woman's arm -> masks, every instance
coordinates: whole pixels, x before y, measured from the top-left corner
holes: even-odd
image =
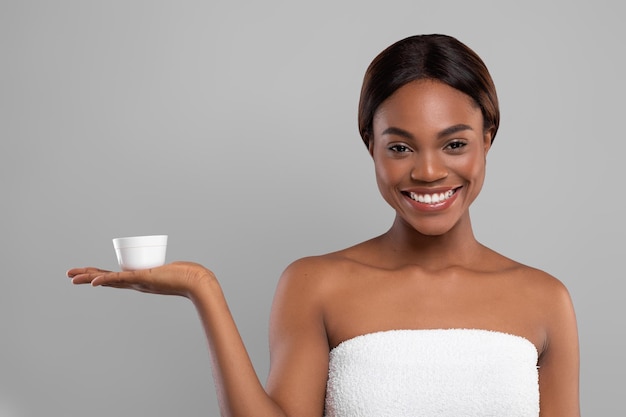
[[[271,365],[267,383],[268,392],[289,416],[310,417],[319,417],[323,415],[329,360],[329,347],[324,318],[324,304],[330,299],[328,282],[333,280],[332,269],[322,258],[315,257],[297,260],[287,268],[278,284],[272,309],[270,324],[270,355]]]
[[[282,417],[287,416],[266,392],[259,380],[229,309],[220,287],[216,279],[210,278],[203,281],[198,290],[194,291],[190,297],[196,308],[199,315],[207,338],[212,364],[212,369],[217,395],[222,416],[239,416]]]
[[[258,378],[231,314],[220,286],[212,272],[198,264],[183,262],[176,262],[162,267],[139,271],[115,272],[104,271],[94,268],[79,268],[68,270],[68,274],[76,285],[90,283],[94,286],[105,286],[119,288],[128,288],[151,293],[186,296],[194,303],[205,331],[211,356],[213,375],[222,416],[250,416],[261,417],[288,416],[287,410],[298,409],[293,404],[308,396],[306,392],[302,393],[299,398],[281,398],[280,405],[267,393]],[[289,373],[300,367],[297,365],[271,371],[273,378],[287,382],[298,378]],[[288,348],[277,356],[293,356],[293,352]],[[322,415],[308,412],[301,415]],[[309,326],[303,322],[302,327]],[[323,396],[321,400],[323,406]]]
[[[565,286],[554,278],[544,293],[545,316],[546,320],[546,340],[544,349],[539,359],[540,417],[580,417],[579,396],[579,346],[576,319],[570,296]]]

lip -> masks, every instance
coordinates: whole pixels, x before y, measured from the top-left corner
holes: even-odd
[[[401,191],[404,193],[408,193],[412,192],[418,194],[426,194],[445,193],[451,190],[458,190],[463,186],[448,186],[446,187],[418,187],[408,188]]]
[[[457,187],[449,187],[427,188],[414,188],[400,191],[404,198],[416,209],[423,212],[436,212],[445,210],[451,206],[457,198],[462,187],[461,185]],[[424,203],[414,200],[410,197],[410,193],[421,194],[435,194],[446,193],[452,190],[455,191],[453,195],[443,201],[436,203]]]

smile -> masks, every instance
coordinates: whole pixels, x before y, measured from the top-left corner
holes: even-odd
[[[425,194],[420,194],[412,192],[405,193],[413,200],[421,203],[428,204],[438,204],[443,202],[449,199],[455,194],[457,189],[453,189],[446,192],[439,193]]]

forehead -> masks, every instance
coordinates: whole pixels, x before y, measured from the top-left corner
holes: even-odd
[[[373,126],[375,135],[389,126],[400,127],[409,131],[424,130],[438,131],[457,124],[464,124],[475,126],[477,130],[482,129],[483,119],[481,111],[473,99],[464,93],[441,82],[430,80],[419,80],[408,83],[400,88],[379,106],[374,115]]]

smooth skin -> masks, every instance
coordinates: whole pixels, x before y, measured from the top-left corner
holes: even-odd
[[[178,262],[149,270],[129,272],[110,272],[92,268],[78,268],[67,271],[74,283],[134,289],[150,293],[179,295],[189,298],[197,309],[208,339],[222,416],[274,416],[321,417],[323,413],[330,350],[345,340],[372,332],[396,329],[473,328],[500,331],[525,337],[535,345],[539,355],[540,417],[579,417],[579,356],[576,320],[569,293],[560,281],[546,273],[513,261],[480,244],[474,237],[468,209],[481,190],[492,132],[484,128],[482,112],[468,96],[438,81],[420,80],[401,87],[376,110],[369,148],[381,196],[395,209],[396,216],[391,228],[382,235],[337,252],[297,260],[286,268],[277,287],[270,320],[270,371],[265,387],[258,379],[231,315],[217,280],[211,271],[198,264]],[[419,203],[417,195],[452,193],[450,199],[432,204]]]

